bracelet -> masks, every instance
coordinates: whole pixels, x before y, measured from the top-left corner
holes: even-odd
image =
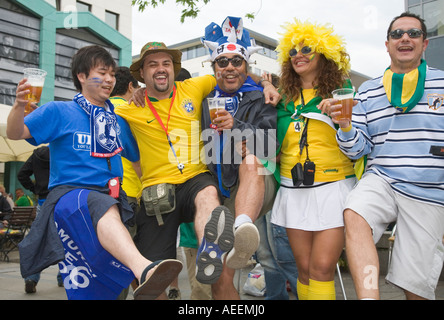
[[[346,128],[342,128],[340,129],[344,132],[349,132],[352,128],[352,123],[350,122],[349,126],[347,126]]]
[[[272,85],[274,84],[270,83],[272,82],[266,79],[262,79],[262,77],[260,81],[259,80],[259,85],[263,86],[262,85],[263,82],[268,82]]]

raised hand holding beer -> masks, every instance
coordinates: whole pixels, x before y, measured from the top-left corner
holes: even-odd
[[[26,106],[24,112],[25,116],[29,114],[35,110],[37,104],[40,100],[44,84],[45,79],[47,72],[43,70],[35,68],[28,68],[24,70],[24,77],[29,85],[29,92],[25,98],[28,102]]]
[[[23,78],[18,84],[16,91],[16,98],[13,106],[8,116],[6,133],[8,138],[14,140],[27,139],[31,137],[28,127],[24,125],[24,110],[28,103],[28,96],[31,92],[30,87],[32,86],[28,83],[26,78]],[[34,110],[36,107],[35,103],[31,104]]]
[[[351,122],[352,116],[352,109],[359,102],[353,100],[354,94],[354,89],[344,88],[333,91],[333,99],[325,99],[317,106],[321,111],[331,117],[333,122],[340,125],[341,128],[345,128],[349,126]]]
[[[215,98],[207,98],[209,108],[211,123],[210,127],[220,132],[227,129],[232,129],[234,122],[233,118],[229,112],[225,109],[226,103],[227,98],[221,97]]]
[[[354,94],[354,90],[349,88],[341,88],[343,89],[339,89],[332,92],[333,98],[334,99],[339,101],[339,102],[342,106],[341,110],[340,108],[341,113],[336,116],[337,120],[347,120],[351,121],[352,115],[352,110],[354,105],[353,102]]]

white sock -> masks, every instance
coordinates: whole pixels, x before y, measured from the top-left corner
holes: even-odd
[[[252,223],[252,221],[250,217],[249,216],[245,214],[240,214],[242,215],[237,216],[235,220],[234,227],[236,228],[240,226],[241,224],[246,223]]]

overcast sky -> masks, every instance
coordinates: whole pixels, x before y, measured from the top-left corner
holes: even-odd
[[[183,24],[179,21],[183,7],[176,5],[175,0],[167,0],[165,4],[153,9],[148,7],[142,14],[133,7],[133,54],[139,54],[142,46],[148,42],[155,41],[163,42],[168,46],[203,36],[205,27],[212,22],[220,25],[227,16],[234,16],[243,17],[245,27],[277,40],[281,39],[282,25],[286,22],[291,22],[295,18],[323,24],[330,23],[334,28],[336,33],[345,38],[353,70],[371,77],[376,77],[382,74],[389,64],[389,58],[385,47],[386,31],[392,19],[405,11],[405,0],[271,0],[211,0],[209,4],[202,6],[199,16],[195,19],[187,18]],[[256,18],[252,21],[244,17],[248,13],[256,13]]]

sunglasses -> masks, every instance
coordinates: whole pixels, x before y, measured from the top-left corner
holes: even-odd
[[[406,32],[410,38],[417,38],[421,37],[424,33],[422,30],[418,29],[414,28],[416,29],[411,29],[406,31],[399,29],[393,31],[389,33],[390,37],[393,39],[401,39]]]
[[[312,49],[309,47],[308,46],[304,46],[300,51],[303,55],[307,55],[311,53],[312,53]],[[294,57],[298,54],[298,50],[294,48],[292,49],[291,49],[289,53],[290,57]]]
[[[243,58],[239,56],[236,56],[232,58],[222,57],[215,60],[215,61],[220,68],[226,68],[230,62],[232,66],[236,68],[241,67],[244,61],[244,59]]]

